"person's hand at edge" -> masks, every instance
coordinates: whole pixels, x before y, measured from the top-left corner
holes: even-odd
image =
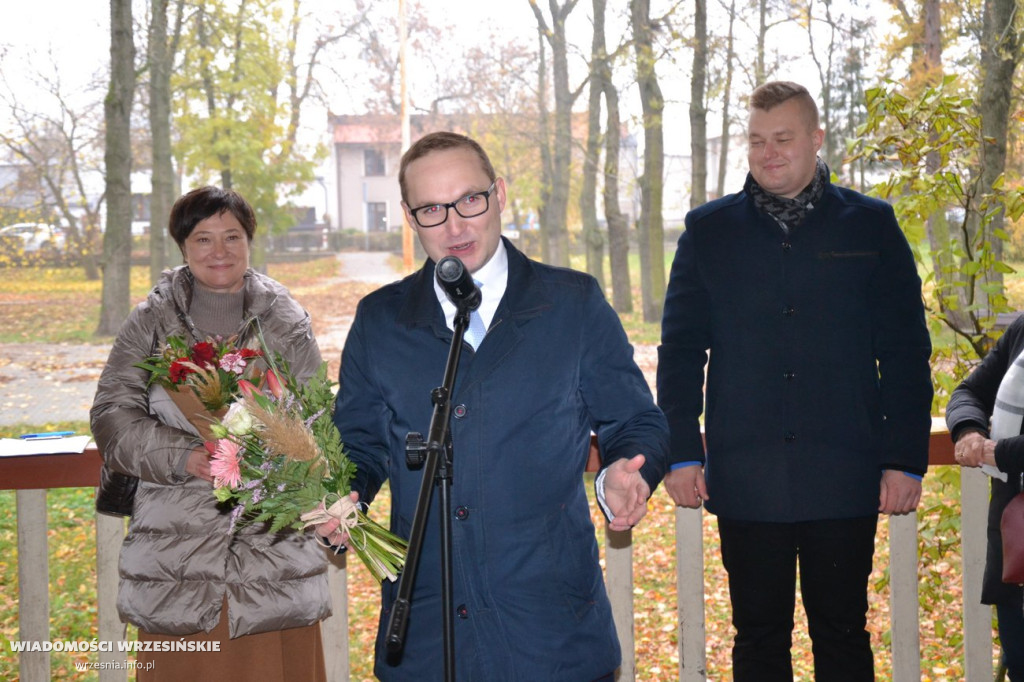
[[[995,447],[996,441],[987,438],[981,433],[977,431],[969,431],[960,436],[955,445],[954,450],[955,458],[958,464],[965,467],[979,467],[983,464],[989,464],[995,467]]]

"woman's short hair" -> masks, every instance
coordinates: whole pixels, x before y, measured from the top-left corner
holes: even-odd
[[[257,225],[254,211],[250,204],[239,194],[233,190],[210,186],[204,186],[192,190],[177,199],[170,211],[168,228],[171,236],[182,250],[185,242],[198,223],[213,216],[228,212],[236,218],[246,233],[248,241],[252,241]]]

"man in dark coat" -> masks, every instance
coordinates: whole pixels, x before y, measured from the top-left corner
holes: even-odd
[[[816,157],[824,138],[815,103],[803,86],[776,81],[755,89],[750,102],[748,159],[750,171],[743,191],[711,202],[688,213],[673,264],[664,311],[656,393],[671,430],[670,471],[664,484],[678,505],[697,508],[702,502],[717,516],[736,629],[733,657],[735,681],[792,680],[791,646],[797,565],[814,653],[816,680],[873,680],[873,658],[866,626],[867,592],[878,513],[903,514],[916,510],[927,463],[932,388],[929,369],[930,345],[914,258],[889,204],[831,184],[827,167]],[[706,451],[698,422],[705,406]]]
[[[335,419],[348,453],[359,469],[353,486],[363,501],[371,501],[386,480],[392,493],[391,530],[408,538],[423,471],[406,467],[405,438],[410,431],[426,432],[432,415],[431,389],[441,384],[456,310],[434,278],[435,263],[447,256],[457,256],[481,284],[481,338],[466,337],[452,399],[453,479],[452,491],[456,677],[461,680],[536,680],[576,682],[610,678],[621,658],[598,558],[598,549],[583,480],[592,431],[597,436],[605,465],[595,484],[612,529],[629,529],[645,515],[647,499],[667,470],[668,426],[635,362],[622,326],[593,277],[532,262],[499,235],[507,191],[482,148],[466,136],[443,132],[426,135],[404,154],[399,174],[404,210],[429,258],[417,273],[368,295],[360,304],[343,353]],[[443,674],[438,517],[435,494],[415,583],[407,640],[400,661],[387,658],[383,636],[398,586],[384,583],[374,673],[383,680],[440,680]]]

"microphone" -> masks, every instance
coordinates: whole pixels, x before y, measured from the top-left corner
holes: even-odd
[[[439,261],[436,267],[436,277],[452,303],[457,307],[472,311],[478,308],[482,299],[480,290],[460,259],[454,256],[446,256]]]

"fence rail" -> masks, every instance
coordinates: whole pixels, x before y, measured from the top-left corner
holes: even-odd
[[[81,454],[0,458],[0,489],[17,491],[19,606],[19,640],[44,642],[50,639],[47,543],[47,489],[66,487],[96,487],[101,457],[94,447]],[[991,609],[979,603],[985,552],[988,487],[986,476],[974,468],[961,471],[962,556],[965,682],[986,682],[993,679]],[[892,681],[901,682],[921,680],[918,592],[917,514],[889,517]],[[691,576],[704,574],[702,509],[676,509],[679,667],[678,678],[681,682],[698,682],[706,679],[704,584]],[[633,623],[633,565],[631,533],[606,530],[606,582],[624,655],[618,680],[635,679]],[[96,514],[98,641],[121,641],[125,631],[116,614],[117,558],[124,535],[124,523],[121,518]],[[349,679],[346,565],[344,555],[332,558],[328,579],[336,614],[322,624],[324,640],[341,644],[324,648],[329,680],[340,681]],[[41,651],[20,653],[20,679],[24,682],[47,682],[50,678],[50,653]],[[945,430],[937,423],[931,438],[930,465],[954,465],[952,445]],[[127,671],[111,665],[100,669],[100,682],[126,681]],[[126,662],[126,653],[100,651],[99,663]]]

